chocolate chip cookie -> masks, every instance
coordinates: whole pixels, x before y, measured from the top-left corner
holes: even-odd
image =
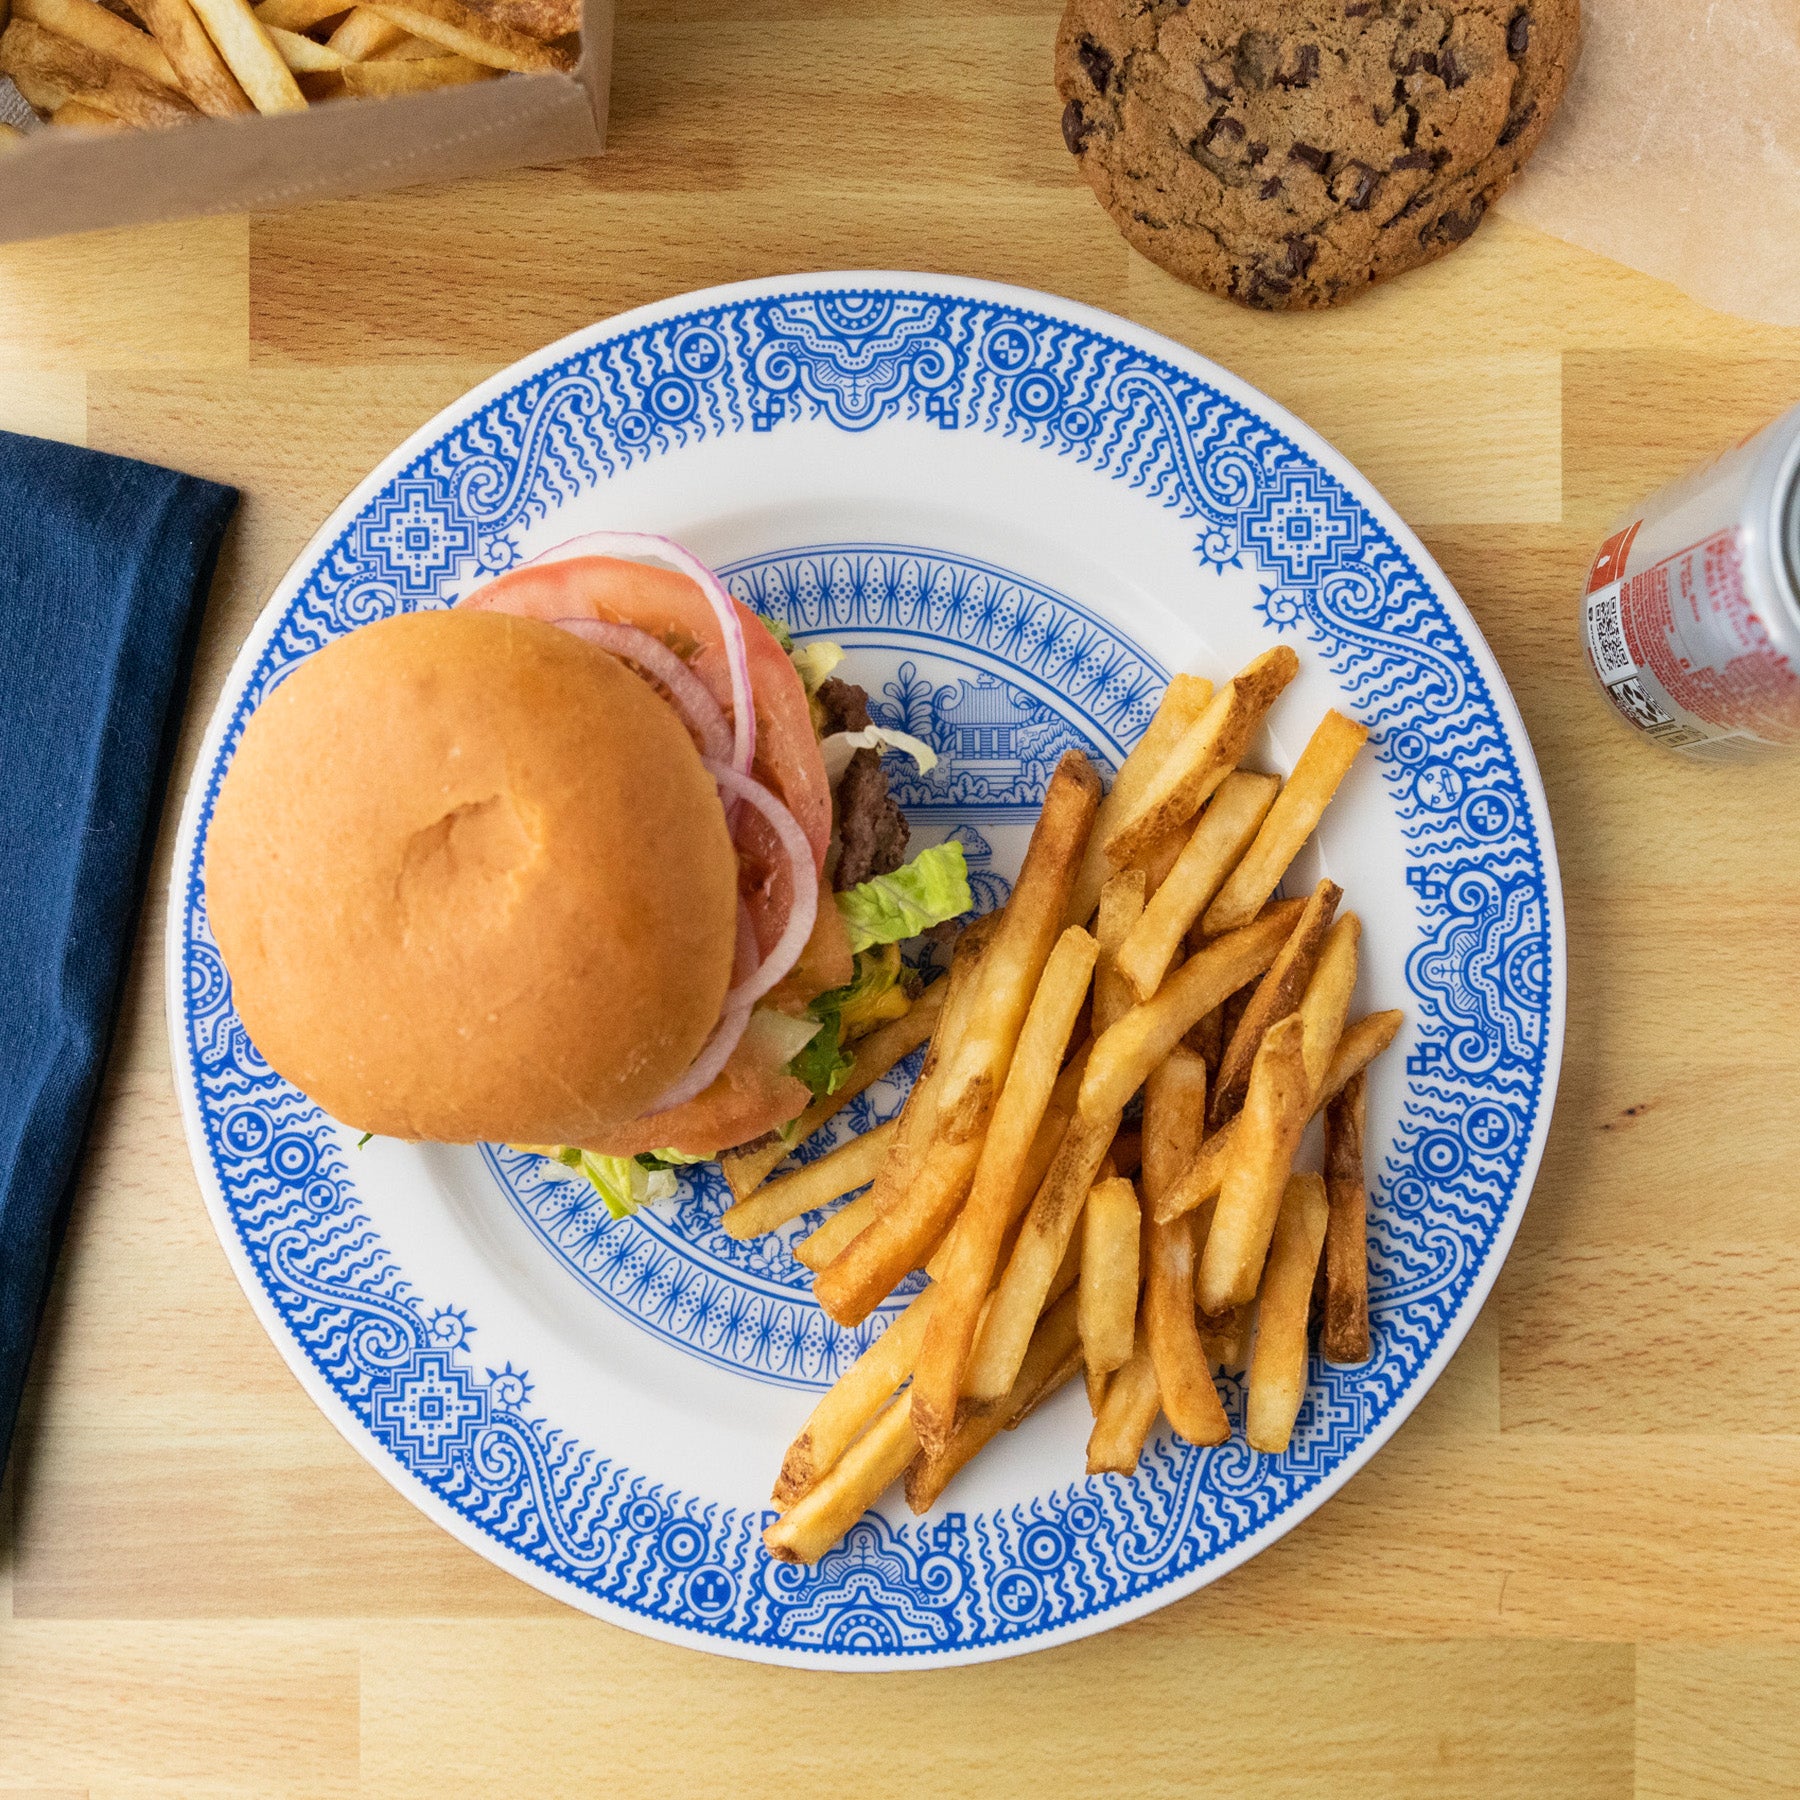
[[[1075,0],[1068,0],[1056,44],[1056,77],[1065,143],[1128,241],[1154,261],[1191,283],[1262,309],[1321,307],[1352,297],[1366,286],[1441,255],[1467,239],[1534,149],[1560,100],[1579,47],[1579,0]]]

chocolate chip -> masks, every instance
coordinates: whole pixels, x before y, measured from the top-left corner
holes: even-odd
[[[1317,45],[1309,43],[1299,47],[1294,68],[1277,74],[1275,78],[1276,85],[1289,89],[1300,89],[1310,86],[1318,77],[1320,66],[1320,57]]]
[[[1275,74],[1280,46],[1269,34],[1252,30],[1244,33],[1236,46],[1233,59],[1233,73],[1237,85],[1255,91],[1266,90]]]
[[[1246,151],[1246,159],[1249,165],[1253,167],[1259,165],[1267,156],[1270,146],[1264,141],[1256,141],[1249,144]]]
[[[1279,177],[1270,177],[1263,182],[1259,190],[1259,198],[1266,200],[1271,199],[1281,192],[1283,184]]]
[[[1397,211],[1382,223],[1384,230],[1420,212],[1429,204],[1432,197],[1429,189],[1422,189],[1416,193]]]
[[[1330,152],[1302,142],[1297,142],[1289,149],[1289,160],[1304,164],[1322,177],[1326,172],[1330,163]]]
[[[1083,37],[1077,44],[1077,57],[1097,92],[1104,93],[1108,85],[1114,66],[1112,55],[1101,45],[1091,38]]]
[[[1403,77],[1418,73],[1437,75],[1439,71],[1438,59],[1434,54],[1424,51],[1414,51],[1403,66],[1399,67],[1397,72]]]
[[[1431,155],[1425,150],[1411,150],[1391,161],[1389,166],[1390,170],[1396,172],[1414,169],[1423,169],[1431,167]]]
[[[1465,84],[1468,78],[1468,72],[1459,61],[1453,48],[1446,47],[1440,55],[1438,72],[1447,90],[1453,91]]]
[[[1291,292],[1291,282],[1270,275],[1259,269],[1252,272],[1244,297],[1248,304],[1269,309],[1278,309],[1279,300]]]
[[[1370,0],[1352,0],[1352,3],[1346,5],[1344,14],[1346,18],[1362,17],[1367,15],[1374,9]]]
[[[1509,118],[1497,140],[1497,144],[1502,147],[1511,145],[1525,130],[1535,115],[1536,103],[1531,102]]]
[[[1369,165],[1358,160],[1343,165],[1333,177],[1331,185],[1333,197],[1349,211],[1361,213],[1368,210],[1375,192],[1382,178],[1379,172]]]
[[[1284,273],[1292,279],[1299,279],[1306,274],[1317,254],[1317,243],[1301,235],[1290,235],[1285,240],[1287,251]]]
[[[1078,155],[1082,152],[1090,129],[1079,100],[1071,98],[1067,103],[1062,115],[1061,125],[1064,142],[1071,154]]]
[[[1476,194],[1464,213],[1447,212],[1435,225],[1435,235],[1446,242],[1459,243],[1471,236],[1480,223],[1485,211],[1486,202],[1482,196]]]
[[[1510,19],[1507,32],[1507,47],[1509,56],[1515,59],[1521,58],[1527,53],[1529,40],[1530,20],[1528,9],[1522,8]]]
[[[1227,115],[1221,110],[1212,117],[1199,142],[1205,147],[1210,148],[1221,140],[1243,139],[1246,134],[1242,122]]]
[[[1406,122],[1402,134],[1402,144],[1410,150],[1415,145],[1421,116],[1417,107],[1409,105],[1405,108]]]

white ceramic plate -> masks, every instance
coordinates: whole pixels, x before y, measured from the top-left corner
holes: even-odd
[[[1377,1450],[1443,1367],[1490,1287],[1528,1197],[1556,1089],[1565,983],[1562,913],[1548,815],[1528,741],[1490,652],[1441,572],[1368,483],[1312,432],[1224,371],[1129,323],[1050,296],[938,276],[846,274],[758,282],[681,297],[591,328],[524,361],[466,396],[385,461],[334,515],[282,583],[231,672],[187,799],[176,856],[167,981],[178,1084],[202,1188],[229,1256],[267,1329],[324,1413],[408,1498],[477,1551],[572,1605],[663,1639],[757,1659],[837,1669],[911,1667],[1000,1657],[1098,1631],[1192,1591],[1245,1560],[1321,1502]],[[890,1315],[847,1333],[825,1321],[783,1239],[740,1246],[717,1229],[723,1186],[710,1170],[654,1215],[614,1225],[568,1172],[507,1151],[374,1142],[366,1147],[270,1072],[244,1034],[206,921],[201,874],[210,807],[247,716],[286,672],[329,639],[395,610],[442,606],[539,549],[602,526],[668,533],[721,569],[738,595],[807,636],[836,638],[882,718],[935,741],[944,759],[931,781],[893,769],[919,844],[961,834],[986,905],[1004,895],[1055,757],[1073,743],[1114,764],[1142,730],[1169,671],[1226,674],[1273,641],[1292,641],[1303,662],[1258,754],[1286,769],[1328,705],[1366,721],[1374,737],[1289,885],[1331,872],[1366,925],[1358,1010],[1404,1005],[1408,1024],[1370,1083],[1374,1358],[1361,1369],[1315,1367],[1292,1447],[1280,1457],[1153,1437],[1136,1480],[1083,1474],[1088,1417],[1078,1382],[968,1468],[923,1520],[892,1493],[815,1569],[770,1563],[759,1541],[780,1452],[822,1389]],[[889,1080],[848,1110],[846,1131],[892,1114],[902,1090]]]

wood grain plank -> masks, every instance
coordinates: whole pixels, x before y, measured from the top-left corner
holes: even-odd
[[[0,429],[76,445],[84,442],[87,425],[87,376],[81,369],[17,370],[0,379]]]
[[[461,1627],[453,1636],[417,1627],[372,1627],[364,1634],[364,1782],[394,1800],[437,1795],[450,1777],[465,1800],[565,1795],[602,1767],[612,1795],[737,1794],[887,1797],[918,1793],[932,1767],[963,1791],[998,1796],[1293,1796],[1480,1797],[1623,1796],[1631,1791],[1632,1650],[1612,1644],[1254,1642],[1195,1630],[1178,1643],[1139,1626],[1024,1661],[904,1675],[832,1677],[733,1663],[714,1663],[696,1685],[685,1653],[601,1627],[551,1623]],[[565,1697],[584,1688],[607,1702],[570,1709]]]
[[[1800,1651],[1763,1646],[1709,1647],[1671,1645],[1647,1648],[1638,1655],[1636,1771],[1636,1800],[1771,1800],[1794,1794],[1800,1774],[1800,1712],[1794,1701],[1800,1685]]]

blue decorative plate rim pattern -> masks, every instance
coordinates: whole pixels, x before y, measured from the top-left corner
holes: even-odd
[[[1560,1053],[1563,992],[1560,898],[1546,813],[1522,728],[1475,630],[1422,550],[1341,462],[1282,412],[1177,346],[1074,304],[985,284],[910,276],[854,275],[746,284],[656,306],[567,340],[490,382],[397,452],[334,517],[283,585],[228,683],[192,785],[177,848],[168,978],[179,1087],[204,1192],[246,1292],[302,1381],[368,1459],[458,1535],[546,1590],[618,1622],[699,1647],[810,1666],[885,1667],[977,1659],[1077,1637],[1157,1606],[1242,1560],[1317,1504],[1382,1443],[1456,1345],[1511,1240],[1541,1149]],[[892,420],[994,434],[1083,464],[1190,522],[1200,565],[1258,570],[1261,617],[1327,663],[1373,737],[1401,830],[1422,931],[1406,965],[1414,1027],[1400,1129],[1374,1177],[1376,1358],[1361,1370],[1315,1369],[1293,1449],[1280,1459],[1154,1440],[1139,1481],[1084,1477],[1012,1508],[894,1525],[873,1514],[813,1570],[768,1563],[759,1546],[764,1514],[688,1496],[612,1462],[533,1410],[529,1371],[484,1368],[469,1346],[477,1326],[450,1296],[417,1292],[359,1205],[339,1128],[264,1066],[231,1009],[228,982],[206,929],[201,877],[206,821],[244,720],[285,671],[334,635],[395,610],[442,603],[476,575],[511,567],[529,527],[617,471],[723,433],[775,431],[792,419],[859,434]]]

